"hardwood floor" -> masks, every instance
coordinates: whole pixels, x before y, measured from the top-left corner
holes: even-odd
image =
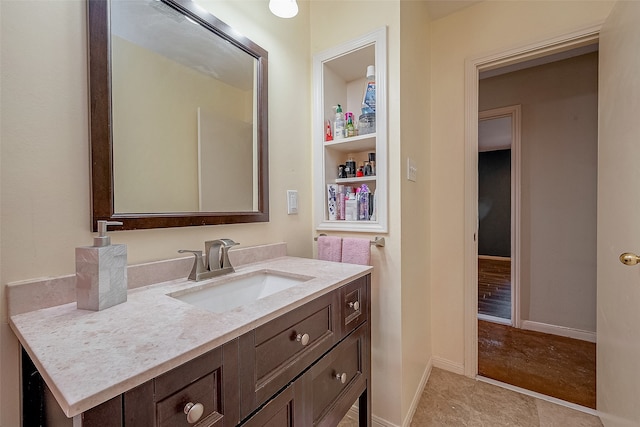
[[[478,258],[478,313],[491,316],[507,319],[511,319],[511,265],[510,260],[501,260]]]
[[[547,334],[519,329],[486,321],[478,321],[478,366],[480,375],[594,409],[596,404],[595,387],[596,347],[593,343]],[[510,261],[478,258],[478,313],[509,319],[511,312],[511,304]]]
[[[478,320],[478,367],[479,375],[584,406],[595,409],[596,399],[596,344],[575,339],[514,328],[509,326]]]

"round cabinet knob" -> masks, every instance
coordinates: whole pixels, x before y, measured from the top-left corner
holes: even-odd
[[[622,253],[619,258],[622,263],[626,265],[631,266],[638,264],[640,262],[640,258],[638,255],[631,253]]]
[[[356,311],[358,311],[360,309],[360,305],[359,301],[354,301],[356,302],[349,302],[348,305],[351,308]]]
[[[310,339],[310,338],[309,334],[305,334],[298,334],[296,337],[296,341],[300,342],[303,346],[305,346],[309,343]]]
[[[339,374],[341,373],[337,373],[335,376],[335,378],[343,384],[345,384],[347,380],[347,374],[345,373]]]
[[[204,412],[204,406],[200,403],[196,403],[188,402],[184,408],[184,412],[186,415],[187,422],[190,424],[196,423],[202,416]]]

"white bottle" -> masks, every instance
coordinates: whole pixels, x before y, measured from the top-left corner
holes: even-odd
[[[334,107],[336,111],[336,115],[334,123],[334,134],[333,136],[334,140],[341,139],[345,138],[345,121],[343,115],[342,108],[340,104],[336,104],[338,105]]]
[[[345,220],[350,221],[357,221],[357,201],[354,193],[349,193],[349,197],[346,201],[345,212]]]

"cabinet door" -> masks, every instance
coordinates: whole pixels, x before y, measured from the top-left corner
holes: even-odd
[[[304,401],[303,390],[299,384],[294,383],[290,385],[262,408],[242,424],[242,427],[305,427],[302,415],[304,411]]]
[[[305,415],[307,425],[330,427],[336,426],[345,416],[353,403],[357,399],[366,391],[368,384],[368,364],[367,360],[368,352],[368,322],[357,329],[317,363],[305,374],[303,379],[306,389],[306,398],[310,405]]]
[[[337,307],[337,292],[331,292],[273,320],[240,337],[240,353],[241,415],[245,417],[283,388],[331,348],[338,340],[339,331]]]

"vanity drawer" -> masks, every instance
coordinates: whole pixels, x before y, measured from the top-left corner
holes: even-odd
[[[330,426],[335,425],[342,419],[356,399],[366,387],[366,378],[365,374],[368,370],[366,360],[367,352],[365,348],[367,344],[367,325],[363,325],[341,342],[336,348],[326,355],[304,375],[311,377],[306,380],[310,383],[308,399],[312,402],[312,419],[306,424],[316,426]]]
[[[192,384],[162,400],[156,404],[157,427],[184,427],[194,424],[187,421],[187,416],[185,412],[185,406],[190,403],[203,405],[203,414],[197,421],[205,421],[201,424],[208,426],[222,425],[222,419],[221,410],[218,406],[219,399],[216,386],[218,382],[217,372],[212,372]]]
[[[338,314],[336,309],[338,302],[338,292],[332,292],[308,303],[303,306],[273,320],[240,337],[240,366],[249,368],[241,372],[241,415],[246,416],[276,393],[330,349],[338,340]]]
[[[340,304],[341,326],[341,338],[347,335],[352,331],[368,319],[369,309],[370,306],[368,293],[369,287],[370,274],[356,280],[340,288]]]
[[[238,340],[235,339],[139,386],[123,394],[124,427],[175,427],[186,426],[209,427],[233,427],[239,423],[238,378]],[[184,408],[190,403],[203,405],[202,416],[194,423],[188,423]]]

